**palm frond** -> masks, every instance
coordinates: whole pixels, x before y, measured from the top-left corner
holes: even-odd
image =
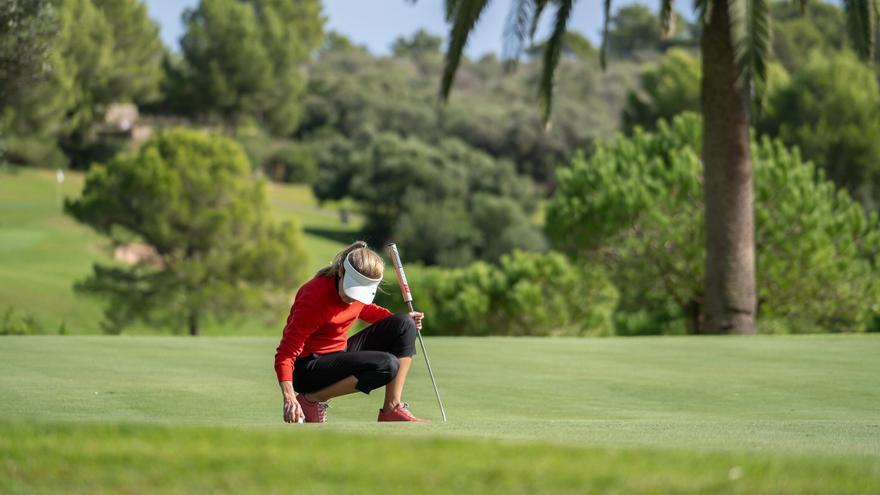
[[[561,58],[568,23],[573,6],[574,0],[556,0],[558,6],[551,36],[547,41],[544,53],[542,71],[539,89],[539,93],[542,109],[542,118],[546,126],[551,115],[555,72]]]
[[[660,13],[659,11],[660,23],[660,27],[663,33],[667,34],[671,34],[670,32],[672,27],[673,15],[673,10],[672,8],[673,0],[661,0]]]
[[[523,51],[524,46],[530,36],[530,31],[532,19],[535,9],[535,4],[534,0],[514,0],[506,22],[504,33],[504,46],[502,52],[502,57],[508,70],[514,69]]]
[[[759,105],[763,99],[763,93],[766,81],[766,66],[770,48],[770,21],[768,0],[729,0],[732,37],[737,65],[741,76],[749,89],[752,100]]]
[[[602,37],[600,51],[600,65],[603,71],[606,67],[607,39],[611,7],[611,0],[604,0],[603,17],[603,24]]]
[[[712,0],[694,0],[694,8],[697,13],[698,20],[703,24],[706,23],[711,13],[712,4]]]
[[[447,99],[459,65],[463,51],[471,31],[488,4],[489,0],[447,0],[447,13],[451,15],[452,27],[450,33],[445,65],[442,77],[440,92],[440,98],[445,101]],[[456,4],[450,7],[452,3]]]
[[[876,38],[878,19],[878,0],[844,0],[844,7],[846,15],[848,33],[852,41],[856,53],[862,58],[866,60],[873,60],[878,38]]]
[[[534,13],[532,17],[532,24],[530,30],[529,37],[533,40],[538,27],[539,20],[550,0],[535,0],[535,6]]]
[[[446,0],[445,5],[446,14],[446,18],[447,22],[452,22],[459,5],[460,1],[458,0]]]

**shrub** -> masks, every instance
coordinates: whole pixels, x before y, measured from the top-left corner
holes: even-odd
[[[501,257],[499,265],[478,262],[461,269],[446,269],[431,267],[412,267],[408,279],[420,310],[426,313],[426,333],[448,335],[564,335],[571,336],[594,335],[609,335],[613,333],[612,317],[617,300],[617,292],[602,270],[595,267],[576,266],[559,253],[538,254],[517,251]],[[379,295],[378,303],[402,312],[403,306],[398,292],[395,288]]]
[[[381,244],[390,239],[414,246],[410,260],[459,268],[473,259],[493,261],[513,249],[544,249],[542,233],[529,220],[537,205],[537,195],[533,183],[526,177],[517,174],[513,164],[505,160],[498,160],[455,139],[447,139],[435,144],[413,138],[405,138],[389,133],[381,133],[361,145],[336,137],[329,138],[315,148],[320,165],[320,179],[315,185],[315,194],[321,200],[351,199],[357,202],[366,218],[364,235],[371,244]]]
[[[0,335],[33,335],[42,333],[42,327],[33,315],[26,313],[18,313],[13,306],[7,306],[0,319]]]
[[[789,84],[783,86],[770,95],[768,108],[759,125],[759,129],[779,138],[789,146],[797,146],[806,158],[815,162],[837,185],[844,187],[868,209],[872,210],[880,206],[880,104],[880,92],[874,71],[861,63],[855,55],[846,53],[841,55],[829,56],[820,52],[813,52],[802,69],[794,74]]]
[[[317,162],[311,147],[300,143],[291,143],[282,147],[270,155],[262,164],[263,170],[274,180],[293,183],[313,184],[317,176]]]

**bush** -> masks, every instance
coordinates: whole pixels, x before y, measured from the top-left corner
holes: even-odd
[[[497,160],[453,138],[433,143],[413,138],[405,138],[389,133],[381,133],[359,145],[338,136],[328,138],[316,147],[320,168],[320,179],[315,185],[315,194],[321,201],[348,198],[358,202],[367,220],[364,235],[371,244],[382,244],[390,239],[413,247],[411,260],[453,267],[463,266],[474,259],[493,261],[512,249],[543,249],[542,233],[528,220],[538,204],[534,185],[527,177],[517,174],[513,164],[505,160]]]
[[[314,183],[317,177],[317,161],[310,146],[298,143],[292,143],[282,147],[273,153],[262,163],[262,167],[266,174],[274,180],[284,182],[310,184]]]
[[[869,210],[880,208],[880,101],[880,90],[873,70],[861,63],[855,55],[848,54],[829,56],[813,51],[802,70],[795,73],[788,84],[774,91],[769,98],[769,106],[759,125],[762,131],[779,138],[789,146],[798,146],[806,159],[814,160],[837,185],[845,188]]]
[[[647,68],[640,73],[638,90],[630,90],[622,113],[623,127],[628,134],[637,126],[650,130],[655,129],[658,119],[669,119],[684,111],[700,111],[700,84],[701,74],[700,61],[683,49],[672,49],[664,57],[657,66]]]
[[[42,333],[42,327],[38,322],[34,316],[28,313],[17,313],[14,307],[8,306],[2,314],[0,318],[0,335],[33,335]]]
[[[428,267],[412,267],[408,279],[419,309],[426,313],[425,333],[447,335],[558,335],[573,336],[614,334],[612,318],[618,295],[602,270],[594,267],[576,266],[559,253],[542,254],[521,252],[516,252],[502,257],[498,266],[479,262],[462,269],[447,269]],[[399,311],[404,310],[397,288],[379,294],[377,303]]]
[[[702,316],[704,265],[704,225],[700,162],[701,124],[697,116],[685,114],[669,124],[661,123],[656,134],[640,132],[599,149],[589,161],[581,155],[558,174],[559,187],[548,208],[547,229],[556,246],[581,259],[603,264],[615,285],[622,289],[619,333],[665,333],[698,332]],[[880,308],[880,279],[876,265],[880,247],[880,229],[876,215],[866,216],[858,204],[831,183],[812,164],[802,162],[797,152],[789,152],[780,142],[766,139],[753,143],[759,317],[788,321],[790,332],[835,331],[861,331],[869,329]],[[762,330],[782,331],[779,325],[758,326]]]
[[[264,130],[253,122],[249,122],[236,128],[234,138],[243,148],[252,167],[257,167],[267,162],[269,158],[279,147],[271,136]]]

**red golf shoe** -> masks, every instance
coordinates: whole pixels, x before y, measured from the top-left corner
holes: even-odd
[[[378,422],[430,422],[430,420],[416,418],[409,410],[407,403],[401,403],[389,412],[383,412],[380,408],[378,416]]]
[[[312,402],[306,399],[303,394],[297,394],[296,399],[300,405],[304,415],[306,423],[327,423],[327,418],[326,409],[329,407],[327,402]]]

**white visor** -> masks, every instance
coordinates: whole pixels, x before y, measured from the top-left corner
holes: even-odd
[[[371,304],[375,296],[378,287],[382,279],[381,277],[377,279],[370,278],[358,272],[351,264],[349,260],[350,254],[345,257],[344,263],[345,273],[343,281],[343,291],[349,297],[365,304]]]

